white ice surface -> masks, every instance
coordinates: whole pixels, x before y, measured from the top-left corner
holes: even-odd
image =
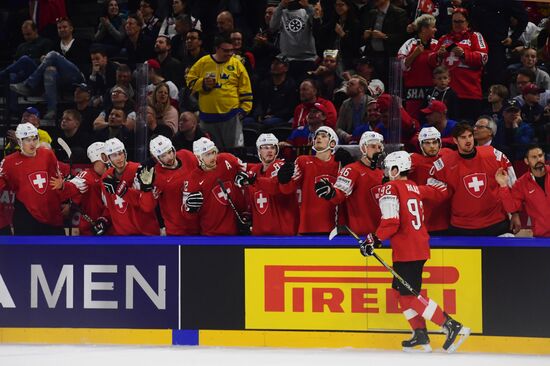
[[[0,345],[0,366],[62,366],[66,365],[89,366],[107,366],[111,365],[124,366],[145,365],[158,366],[249,366],[310,366],[395,366],[515,366],[550,365],[550,356],[503,355],[464,353],[447,354],[443,353],[419,354],[406,354],[401,352],[348,349],[329,350],[325,349],[240,348],[194,347],[144,347],[112,346],[68,346],[46,345]]]

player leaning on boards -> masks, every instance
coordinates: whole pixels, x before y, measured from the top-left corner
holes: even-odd
[[[423,221],[424,216],[422,198],[433,195],[438,195],[440,190],[446,190],[444,184],[433,179],[427,183],[439,188],[424,186],[420,187],[407,178],[412,166],[410,155],[404,151],[398,151],[390,154],[384,159],[384,175],[391,180],[382,187],[379,203],[382,216],[380,225],[373,237],[374,244],[380,244],[381,240],[389,239],[392,250],[393,269],[419,294],[421,290],[423,266],[430,257],[429,235]],[[432,300],[420,295],[416,296],[394,276],[392,288],[399,292],[397,298],[405,316],[413,330],[412,338],[402,342],[403,351],[413,351],[418,348],[426,352],[431,351],[425,320],[430,320],[443,328],[446,338],[442,349],[453,353],[470,334],[470,329],[453,319],[447,314]],[[372,255],[374,251],[374,245],[366,245],[362,251],[364,255]]]

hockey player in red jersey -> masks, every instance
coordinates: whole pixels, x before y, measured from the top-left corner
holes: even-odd
[[[183,188],[184,182],[192,171],[198,167],[197,159],[193,153],[183,149],[176,152],[170,139],[162,135],[158,135],[150,141],[149,148],[151,154],[156,161],[152,195],[154,199],[145,202],[143,206],[145,210],[153,210],[158,200],[160,208],[161,214],[164,220],[167,235],[197,235],[199,231],[198,219],[197,215],[191,215],[185,212],[183,217],[181,207],[183,196]]]
[[[433,169],[433,163],[445,154],[453,152],[452,150],[442,147],[440,132],[434,127],[426,127],[421,129],[418,136],[419,143],[422,154],[415,153],[411,153],[412,169],[409,175],[409,179],[413,181],[418,185],[425,185],[430,177],[430,173]],[[429,200],[424,201],[425,213],[425,221],[426,227],[429,233],[434,236],[441,235],[445,235],[449,225],[450,215],[450,204],[448,199],[435,201]]]
[[[298,231],[300,235],[309,234],[322,234],[329,233],[337,223],[337,207],[326,200],[319,198],[315,192],[315,185],[325,178],[333,185],[339,172],[340,164],[338,160],[342,160],[342,166],[350,160],[349,153],[341,148],[337,158],[334,154],[335,149],[338,144],[338,138],[332,127],[322,126],[316,130],[314,136],[313,149],[316,153],[315,156],[299,156],[295,162],[287,162],[278,170],[278,177],[281,192],[289,194],[301,189],[300,222]]]
[[[411,159],[408,153],[404,151],[398,151],[390,154],[384,159],[384,174],[391,180],[382,187],[379,204],[382,215],[381,223],[373,238],[375,245],[381,241],[389,239],[392,250],[393,269],[419,294],[422,286],[422,275],[424,264],[430,257],[429,236],[423,221],[423,211],[422,197],[431,193],[431,189],[422,190],[412,181],[407,178],[411,168]],[[456,350],[469,334],[470,330],[449,316],[433,300],[421,295],[417,297],[402,284],[398,279],[394,278],[392,288],[399,292],[398,301],[405,317],[413,329],[413,335],[411,339],[402,341],[403,351],[411,351],[420,348],[425,351],[431,351],[430,342],[426,327],[425,320],[429,320],[441,326],[446,334],[446,339],[442,348],[450,352]],[[374,249],[372,245],[361,249],[364,255],[372,255]]]
[[[374,232],[380,223],[380,211],[378,206],[379,190],[382,185],[383,171],[376,166],[384,149],[382,135],[372,131],[367,131],[362,134],[359,145],[362,156],[360,160],[342,168],[334,185],[326,178],[321,179],[316,185],[316,192],[318,196],[336,205],[346,202],[345,208],[347,213],[348,226],[355,232],[364,235]]]
[[[226,153],[218,153],[218,149],[212,141],[204,137],[193,142],[193,152],[198,160],[200,166],[194,170],[184,182],[183,189],[183,209],[187,212],[198,216],[200,235],[237,235],[238,231],[236,216],[228,200],[227,192],[239,211],[244,209],[244,196],[241,190],[235,186],[234,181],[237,173],[246,170],[246,164],[232,154]],[[218,181],[221,181],[226,192],[221,187]]]
[[[87,155],[93,166],[82,171],[78,175],[64,183],[62,178],[52,179],[51,184],[54,189],[61,189],[62,200],[71,199],[79,206],[79,210],[82,214],[79,225],[79,231],[80,235],[93,235],[92,227],[96,220],[103,215],[104,207],[102,199],[102,184],[101,177],[106,172],[108,165],[108,161],[104,151],[104,142],[93,142],[87,149]]]
[[[278,151],[278,140],[272,133],[264,133],[259,136],[256,142],[257,151],[261,164],[248,165],[248,171],[237,173],[235,184],[239,186],[246,186],[246,192],[252,205],[252,235],[284,235],[291,236],[297,233],[299,221],[299,214],[298,201],[296,191],[286,195],[280,192],[277,177],[277,172],[284,163],[283,159],[277,159]]]
[[[39,146],[38,130],[30,123],[22,123],[17,126],[15,134],[21,150],[7,156],[0,164],[0,191],[5,189],[12,190],[15,194],[13,225],[15,235],[64,235],[63,220],[61,209],[61,198],[58,191],[53,190],[49,185],[50,178],[61,176],[57,160],[52,150]]]
[[[139,163],[128,161],[126,150],[123,143],[117,137],[105,141],[105,152],[112,166],[105,173],[102,178],[102,192],[105,202],[104,216],[99,218],[92,229],[96,235],[103,235],[111,224],[113,235],[160,235],[160,230],[155,211],[146,211],[142,206],[143,202],[151,199],[152,191],[144,189],[143,179],[139,174],[144,170]],[[146,183],[152,188],[152,181]],[[137,183],[141,179],[141,188]],[[144,173],[151,174],[148,170]]]
[[[503,153],[491,146],[474,146],[473,128],[468,123],[458,123],[453,132],[454,140],[459,150],[445,155],[435,161],[433,170],[435,178],[447,184],[451,207],[451,217],[448,235],[469,236],[498,236],[511,231],[515,233],[521,229],[518,214],[513,215],[512,224],[508,219],[498,194],[499,186],[495,179],[495,173],[500,168],[507,170],[509,178],[509,185],[512,186],[516,179],[514,170],[509,160]]]

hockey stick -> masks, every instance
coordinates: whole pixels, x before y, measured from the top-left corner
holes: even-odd
[[[231,207],[240,223],[244,225],[249,225],[250,223],[243,219],[237,210],[237,209],[222,181],[221,179],[217,179],[217,181],[222,191],[225,195],[227,198],[228,203],[229,201],[230,207]]]
[[[94,226],[96,225],[96,222],[88,215],[82,211],[78,205],[74,204],[71,205],[71,210],[73,210],[76,212],[80,213],[81,217],[82,218],[91,225]]]
[[[63,149],[67,156],[69,161],[69,176],[71,175],[72,169],[72,158],[71,160],[72,155],[72,151],[68,144],[65,142],[63,138],[59,137],[58,136],[57,141],[61,148]],[[69,213],[71,217],[70,216],[69,236],[72,236],[72,231],[73,227],[71,211]],[[69,200],[69,204],[72,209],[72,200]]]

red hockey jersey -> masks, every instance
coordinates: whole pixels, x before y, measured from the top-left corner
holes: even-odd
[[[434,162],[434,174],[435,178],[446,183],[449,191],[451,201],[451,225],[459,228],[472,229],[478,229],[487,227],[502,221],[506,218],[502,202],[498,194],[499,186],[495,179],[496,170],[501,167],[507,170],[512,184],[516,179],[514,170],[507,157],[503,153],[491,146],[478,146],[474,157],[470,159],[464,159],[456,151],[445,155]]]
[[[330,202],[318,197],[315,192],[315,183],[319,181],[323,178],[328,178],[331,183],[335,184],[339,169],[339,163],[335,161],[334,155],[326,162],[321,160],[314,156],[308,156],[302,155],[297,158],[295,162],[295,171],[291,181],[286,184],[280,184],[281,193],[288,194],[298,191],[300,188],[301,196],[299,234],[316,233],[328,233],[334,228],[337,222],[337,207]]]
[[[345,209],[348,225],[353,231],[361,235],[365,235],[375,232],[379,225],[381,215],[378,203],[380,189],[382,185],[383,171],[379,169],[372,169],[359,160],[344,167],[340,172],[334,186],[336,191],[335,196],[330,201],[336,205],[346,201]]]
[[[137,189],[133,188],[134,179],[138,168],[141,164],[134,162],[128,162],[126,167],[122,175],[119,179],[121,184],[125,183],[128,188],[126,194],[121,197],[116,194],[111,194],[106,191],[102,184],[102,193],[105,200],[106,208],[104,211],[105,216],[109,217],[112,224],[113,235],[160,235],[160,230],[155,211],[145,211],[143,203],[152,199],[152,192],[143,192]],[[109,176],[114,176],[114,168],[110,167],[103,176],[102,180]]]
[[[10,190],[4,190],[0,192],[0,229],[12,224],[14,205],[15,193]]]
[[[61,204],[62,200],[59,191],[52,190],[50,186],[50,178],[60,176],[58,162],[52,150],[45,148],[37,148],[35,157],[29,157],[24,155],[19,151],[7,156],[0,164],[0,191],[7,189],[12,190],[15,194],[16,199],[20,201],[34,218],[38,221],[45,224],[59,227],[63,225],[63,219],[61,211]]]
[[[381,188],[379,204],[382,216],[381,222],[376,234],[381,240],[385,240],[389,239],[392,250],[392,258],[393,262],[402,262],[422,260],[430,259],[429,236],[423,221],[424,213],[422,199],[419,187],[412,180],[396,180],[387,183]]]

